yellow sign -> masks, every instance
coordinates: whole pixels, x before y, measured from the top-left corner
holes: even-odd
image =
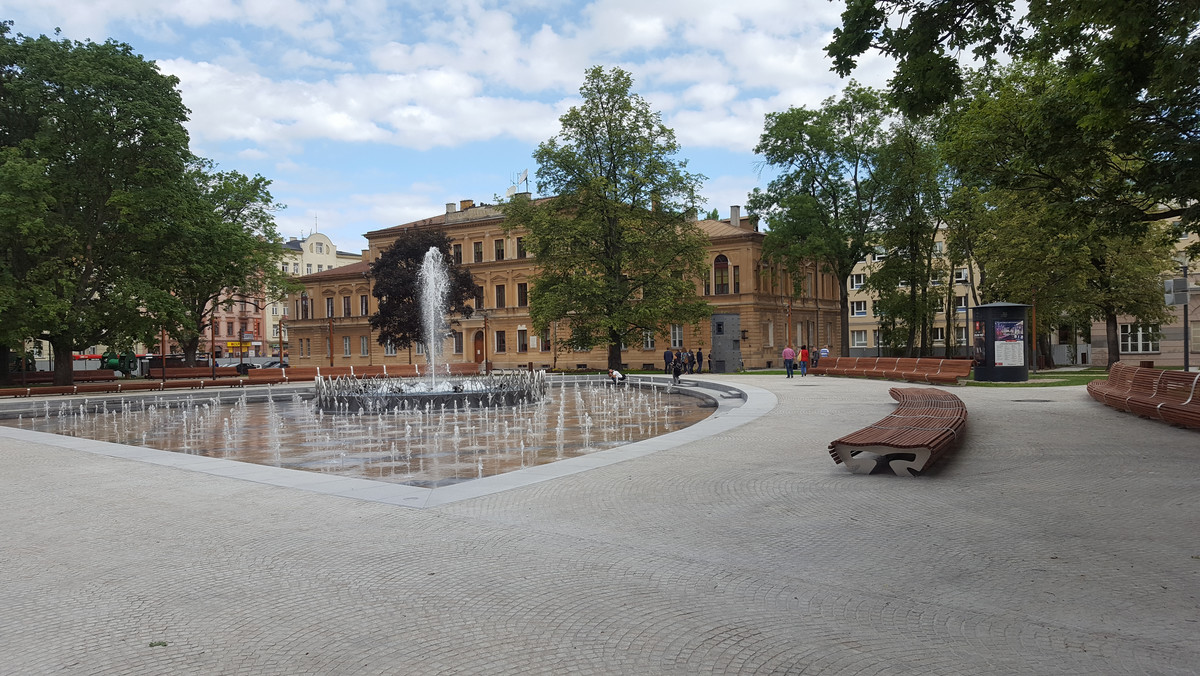
[[[226,349],[247,349],[253,346],[252,345],[251,342],[226,342]]]

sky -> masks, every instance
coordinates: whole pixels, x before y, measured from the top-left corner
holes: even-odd
[[[367,246],[363,233],[443,213],[447,202],[495,203],[528,170],[530,190],[538,195],[534,149],[559,132],[559,117],[578,102],[585,70],[592,66],[620,67],[633,75],[635,89],[674,131],[688,170],[707,176],[701,196],[724,218],[756,187],[764,187],[770,175],[754,152],[767,113],[817,105],[844,87],[823,51],[839,21],[842,2],[823,0],[687,0],[562,2],[553,0],[468,1],[308,0],[0,0],[0,18],[13,20],[13,31],[31,36],[54,33],[73,40],[120,40],[176,78],[184,103],[191,111],[188,127],[193,153],[217,162],[218,168],[270,178],[273,198],[287,207],[276,213],[277,228],[286,239],[323,231],[342,250],[356,253]],[[866,86],[884,87],[893,63],[875,54],[864,55],[852,77]]]

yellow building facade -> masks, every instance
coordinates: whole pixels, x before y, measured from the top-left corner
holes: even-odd
[[[560,343],[558,326],[538,332],[530,319],[528,302],[538,262],[526,253],[520,232],[505,233],[502,213],[496,206],[465,201],[447,204],[444,214],[364,234],[370,245],[358,263],[300,277],[305,291],[288,296],[288,353],[292,366],[407,364],[423,364],[426,360],[420,345],[400,350],[379,344],[368,319],[378,308],[370,288],[369,265],[406,230],[429,228],[441,230],[450,238],[453,259],[472,274],[477,287],[476,312],[470,319],[459,319],[451,326],[452,336],[443,347],[443,359],[450,362],[486,363],[492,368],[601,369],[607,366],[606,345],[587,351],[565,350]],[[732,372],[739,369],[778,368],[782,363],[780,353],[786,344],[838,344],[838,284],[814,264],[803,270],[804,279],[794,280],[781,267],[762,261],[763,232],[736,205],[727,220],[701,220],[697,224],[709,238],[707,279],[697,280],[697,292],[713,306],[713,317],[697,326],[675,325],[662,335],[645,335],[640,343],[623,346],[623,364],[630,369],[663,370],[666,349],[703,350],[705,371]]]

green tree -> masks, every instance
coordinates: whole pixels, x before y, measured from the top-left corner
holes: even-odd
[[[32,333],[32,309],[36,303],[36,289],[29,284],[30,263],[37,259],[39,250],[43,243],[38,239],[43,227],[41,219],[50,202],[44,164],[26,159],[16,148],[0,148],[0,223],[5,224],[0,229],[0,316],[3,320],[0,324],[0,383],[10,383],[9,365],[10,355],[24,353],[24,342]]]
[[[938,310],[943,307],[944,296],[930,285],[931,280],[942,280],[948,275],[944,265],[935,254],[935,242],[944,210],[944,166],[928,125],[909,120],[893,129],[881,151],[876,176],[879,187],[879,214],[881,223],[876,240],[888,255],[872,272],[865,285],[878,295],[877,307],[890,321],[882,336],[894,347],[904,350],[907,356],[928,355],[931,347],[931,331]]]
[[[258,175],[248,177],[236,171],[216,171],[211,161],[196,158],[191,164],[175,206],[175,217],[167,230],[169,235],[160,250],[160,255],[172,264],[161,268],[162,278],[151,281],[146,290],[147,313],[168,329],[168,334],[181,346],[187,366],[194,366],[200,341],[205,335],[220,301],[231,304],[234,298],[256,304],[261,300],[281,298],[288,291],[300,288],[279,266],[283,258],[282,239],[276,230],[273,213],[281,208],[269,193],[270,180]]]
[[[888,110],[879,92],[850,82],[839,98],[829,97],[819,109],[795,108],[767,115],[764,130],[755,151],[763,156],[766,164],[781,171],[764,192],[756,188],[748,200],[750,212],[765,216],[770,228],[764,243],[765,254],[796,269],[805,261],[816,260],[838,280],[840,293],[841,354],[849,354],[849,318],[848,281],[855,265],[867,256],[878,220],[880,188],[874,174],[883,137],[883,122]]]
[[[506,228],[526,230],[526,246],[539,263],[530,294],[530,314],[535,327],[542,331],[555,322],[566,322],[570,329],[569,346],[584,349],[607,344],[609,368],[620,368],[622,344],[641,340],[642,332],[667,333],[669,323],[695,324],[712,313],[710,306],[696,294],[696,281],[703,276],[707,239],[687,214],[694,213],[703,176],[686,172],[686,161],[675,159],[679,149],[674,134],[641,97],[631,92],[632,78],[618,67],[607,72],[598,66],[588,70],[580,92],[584,101],[560,117],[560,134],[539,145],[533,156],[538,164],[538,191],[555,197],[535,201],[519,194],[505,205]]]
[[[1097,193],[1092,199],[1107,208],[1108,227],[1122,228],[1128,224],[1182,216],[1184,226],[1195,230],[1200,219],[1200,87],[1200,34],[1200,4],[1192,0],[1162,0],[1140,3],[1034,0],[1023,18],[1015,16],[1013,0],[849,0],[827,51],[834,60],[834,69],[844,76],[854,70],[856,58],[871,48],[898,59],[897,71],[890,84],[892,95],[903,111],[927,115],[964,92],[969,84],[958,63],[959,51],[969,48],[985,60],[1002,49],[1018,60],[1026,58],[1055,64],[1062,72],[1055,85],[1056,93],[1075,102],[1065,111],[1077,131],[1057,143],[1037,143],[1030,152],[1041,164],[1067,166],[1082,151],[1084,161],[1092,161],[1094,142],[1075,145],[1081,135],[1108,142],[1114,156],[1138,159],[1126,166],[1126,179],[1147,201],[1140,205],[1128,201],[1120,194]],[[1069,195],[1055,193],[1062,204],[1071,204]]]
[[[982,217],[971,229],[977,234],[972,248],[980,260],[986,260],[989,276],[984,288],[992,298],[1031,303],[1035,289],[1040,319],[1060,321],[1062,312],[1105,322],[1114,330],[1118,314],[1135,315],[1147,323],[1156,323],[1164,317],[1158,276],[1166,270],[1161,227],[1144,222],[1145,214],[1154,213],[1156,200],[1140,191],[1135,177],[1146,159],[1118,151],[1120,145],[1108,131],[1089,128],[1080,124],[1080,113],[1085,107],[1060,64],[1023,61],[972,82],[972,94],[950,118],[944,154],[966,184],[982,191],[979,195],[988,205],[972,204],[964,192],[959,206]],[[1109,330],[1110,360],[1119,358],[1117,335]],[[1130,247],[1124,257],[1113,246]]]
[[[20,282],[30,303],[24,324],[33,336],[48,339],[54,351],[56,384],[72,383],[72,352],[98,343],[128,344],[133,336],[145,332],[145,282],[164,261],[157,255],[188,158],[188,137],[183,123],[187,115],[173,77],[163,75],[155,65],[135,54],[130,46],[110,41],[101,44],[10,35],[11,22],[0,22],[0,146],[5,164],[22,162],[24,170],[4,174],[0,200],[44,205],[41,211],[24,219]],[[11,283],[17,276],[8,275],[0,283]],[[14,175],[30,180],[11,180]],[[37,168],[36,181],[30,169]]]
[[[429,248],[439,249],[446,265],[450,286],[447,298],[448,313],[468,318],[474,313],[467,301],[475,297],[475,284],[469,271],[455,264],[450,253],[450,240],[445,233],[435,230],[413,228],[407,230],[370,265],[370,275],[373,281],[372,293],[378,300],[378,311],[370,317],[370,325],[378,334],[378,344],[383,345],[390,343],[398,349],[405,349],[417,341],[429,346],[439,343],[442,337],[425,337],[422,323],[420,281],[419,275]]]
[[[720,216],[719,217],[719,212],[715,207],[707,215],[707,220],[719,220]]]

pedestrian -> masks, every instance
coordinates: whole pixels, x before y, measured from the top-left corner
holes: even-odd
[[[796,354],[790,343],[782,350],[782,356],[784,363],[786,374],[786,378],[792,378],[793,376],[794,361]]]
[[[814,359],[814,366],[817,366],[818,360],[822,362],[828,358],[830,354],[830,346],[827,344],[826,346],[821,348]]]
[[[608,369],[608,374],[613,384],[615,385],[619,382],[622,382],[626,380],[626,376],[619,371],[614,369]]]
[[[674,358],[674,354],[669,348],[664,351],[663,355],[664,361],[664,373],[671,374],[671,366]]]
[[[806,344],[801,346],[799,358],[799,364],[802,377],[806,376],[808,363],[810,356],[810,354]]]
[[[690,349],[685,352],[686,372],[690,374],[694,373],[695,357],[694,353]]]
[[[696,372],[699,373],[703,372],[703,367],[704,365],[702,348],[698,348],[696,351]]]
[[[685,369],[685,362],[682,354],[677,351],[674,356],[672,366],[673,384],[678,385],[680,384],[680,378]]]

